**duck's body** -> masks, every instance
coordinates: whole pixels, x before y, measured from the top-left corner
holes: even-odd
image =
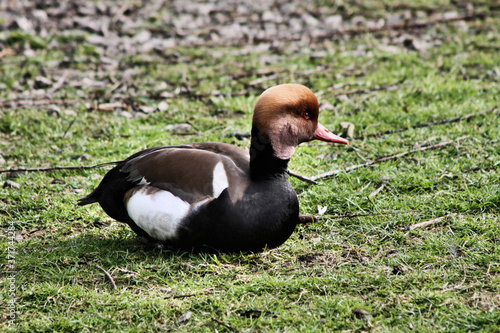
[[[107,214],[117,220],[128,223],[137,234],[149,240],[161,243],[170,247],[188,250],[258,251],[267,248],[272,248],[280,245],[291,235],[298,221],[299,215],[298,199],[286,175],[288,162],[296,146],[301,142],[319,139],[332,142],[346,143],[348,142],[328,132],[324,127],[317,123],[318,105],[316,98],[308,88],[298,85],[282,85],[269,89],[263,93],[257,102],[254,112],[250,153],[236,146],[220,143],[197,143],[186,145],[145,149],[129,157],[107,173],[98,187],[90,194],[79,201],[80,206],[98,202]]]

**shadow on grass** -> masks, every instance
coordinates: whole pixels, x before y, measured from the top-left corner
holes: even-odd
[[[173,249],[161,248],[146,244],[138,237],[132,236],[127,236],[123,237],[117,236],[105,236],[97,234],[83,234],[62,240],[55,238],[48,240],[40,240],[32,239],[27,242],[18,243],[18,247],[20,251],[25,251],[24,255],[36,255],[42,253],[57,255],[57,254],[67,256],[71,254],[87,256],[91,254],[96,257],[103,258],[118,254],[121,256],[125,253],[129,255],[148,257],[160,257],[166,259],[173,257],[186,256],[192,256],[196,258],[197,254]]]
[[[175,250],[152,248],[145,246],[140,239],[130,234],[124,237],[96,234],[84,234],[62,240],[55,237],[49,240],[45,239],[33,239],[18,244],[18,250],[19,256],[18,269],[23,272],[18,281],[19,285],[73,286],[87,290],[101,290],[105,285],[108,290],[120,289],[124,287],[143,288],[147,286],[167,286],[178,279],[179,274],[188,281],[200,281],[209,276],[218,276],[221,264],[240,267],[261,267],[263,258],[258,254],[192,253],[179,250]]]
[[[17,262],[18,270],[24,272],[19,277],[19,284],[30,283],[65,284],[85,286],[90,287],[102,284],[104,270],[112,275],[118,285],[142,285],[157,280],[157,284],[173,272],[185,269],[185,263],[195,266],[200,262],[208,260],[202,255],[179,251],[160,249],[152,249],[145,246],[140,239],[132,236],[122,238],[117,236],[107,238],[98,234],[83,234],[74,237],[62,240],[55,238],[48,240],[34,239],[24,242],[18,243],[19,260]]]
[[[259,260],[260,253],[244,253],[200,252],[191,252],[177,249],[163,248],[146,244],[138,237],[130,233],[125,236],[115,235],[111,236],[97,233],[86,233],[62,240],[57,238],[43,239],[32,238],[24,242],[18,243],[18,251],[22,257],[20,264],[32,267],[42,264],[49,265],[54,264],[60,267],[87,264],[94,264],[110,266],[122,266],[144,264],[175,265],[185,261],[194,264],[204,262],[216,262],[220,260],[233,263],[240,262],[244,255],[245,261]]]

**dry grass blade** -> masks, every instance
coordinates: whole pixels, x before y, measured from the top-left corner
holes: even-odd
[[[111,274],[106,270],[102,267],[96,264],[94,264],[94,266],[101,270],[105,275],[111,283],[113,287],[114,290],[118,289],[117,288],[117,286]]]
[[[368,196],[369,200],[370,199],[374,197],[383,190],[386,186],[386,184],[382,184],[382,185],[370,194]]]
[[[60,78],[47,93],[52,94],[60,88],[61,88],[64,83],[66,80],[68,73],[67,71],[64,71],[63,75]]]
[[[466,274],[466,266],[464,262],[462,263],[463,277],[463,278],[461,282],[459,284],[449,288],[443,289],[443,291],[449,291],[459,289],[462,287],[466,280],[467,275]]]

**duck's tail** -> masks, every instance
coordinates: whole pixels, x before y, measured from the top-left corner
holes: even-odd
[[[82,198],[78,199],[78,203],[76,203],[80,206],[82,206],[98,202],[98,200],[97,199],[93,197],[93,192],[88,195]]]

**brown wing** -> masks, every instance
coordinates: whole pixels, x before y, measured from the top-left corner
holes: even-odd
[[[186,202],[193,203],[204,198],[213,196],[214,174],[214,166],[219,163],[223,163],[228,185],[228,193],[234,202],[240,199],[249,183],[249,155],[245,150],[231,145],[219,143],[198,143],[189,145],[149,148],[139,152],[126,159],[108,172],[97,187],[89,194],[78,201],[81,206],[98,202],[107,214],[117,220],[128,223],[139,234],[144,234],[129,217],[125,205],[128,195],[145,184],[149,184],[148,189],[155,190],[166,190],[179,197]]]
[[[189,202],[193,202],[203,197],[214,195],[214,171],[217,164],[222,163],[228,185],[228,189],[233,200],[237,199],[241,196],[249,181],[249,154],[244,150],[235,146],[219,143],[197,143],[191,145],[162,148],[136,156],[127,161],[121,168],[121,172],[127,174],[127,182],[147,184],[156,188],[170,191],[174,194]]]

